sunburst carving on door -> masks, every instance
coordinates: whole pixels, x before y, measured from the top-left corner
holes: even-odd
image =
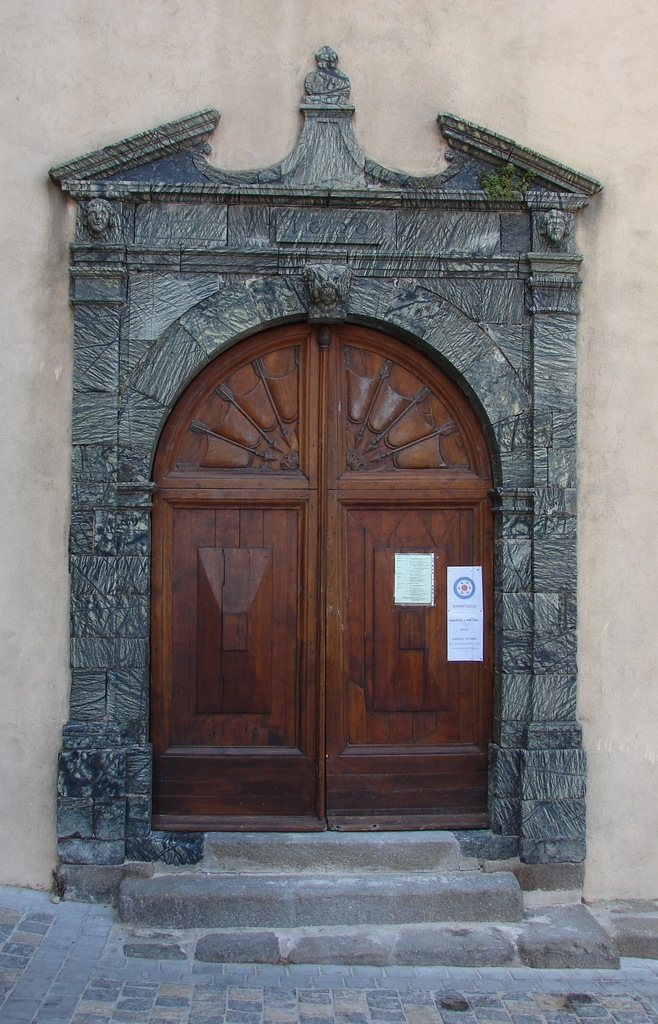
[[[178,461],[178,468],[240,469],[297,470],[299,466],[298,419],[299,346],[278,350],[258,358],[240,367],[214,388],[190,423],[182,445]]]
[[[352,471],[395,469],[469,469],[470,465],[464,444],[454,420],[443,401],[407,369],[378,353],[345,345],[344,354],[347,382],[347,408],[346,469]]]

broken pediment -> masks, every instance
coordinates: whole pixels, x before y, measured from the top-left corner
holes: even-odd
[[[349,78],[337,68],[338,55],[326,45],[315,56],[317,68],[306,76],[304,96],[300,107],[304,120],[301,135],[295,149],[279,163],[259,170],[225,171],[209,163],[209,138],[219,123],[219,111],[208,108],[55,167],[50,172],[51,179],[77,198],[127,198],[149,194],[174,194],[191,198],[202,195],[232,195],[255,201],[281,195],[303,197],[305,202],[326,201],[327,194],[350,197],[353,202],[409,202],[422,205],[522,204],[536,208],[578,209],[602,187],[599,182],[491,131],[448,113],[437,116],[440,129],[450,147],[446,153],[448,167],[440,174],[417,176],[386,168],[365,156],[353,131]]]

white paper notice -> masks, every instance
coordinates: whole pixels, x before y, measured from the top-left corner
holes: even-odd
[[[447,571],[447,661],[483,661],[483,609],[482,566],[448,566]]]
[[[434,606],[434,553],[403,553],[395,552],[394,584],[394,605]]]

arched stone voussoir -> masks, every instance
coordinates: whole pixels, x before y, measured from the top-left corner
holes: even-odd
[[[525,412],[530,406],[530,398],[517,373],[505,355],[487,332],[447,300],[426,289],[404,281],[393,283],[360,281],[353,290],[349,305],[350,315],[361,320],[365,320],[385,331],[395,327],[419,339],[436,352],[478,401],[490,425]]]
[[[178,320],[211,359],[229,342],[235,342],[258,330],[306,317],[308,309],[304,285],[300,279],[292,277],[262,278],[258,277],[235,282],[220,290],[188,311]]]
[[[169,410],[189,382],[224,348],[259,330],[282,323],[300,320],[307,312],[301,281],[290,278],[266,279],[254,278],[231,284],[198,303],[164,331],[130,375],[122,401],[125,425],[135,420],[127,410],[148,408],[149,416],[139,416],[139,431],[124,429],[122,440],[125,444],[135,444],[137,432],[140,445],[154,449],[166,415],[160,415],[160,409]]]

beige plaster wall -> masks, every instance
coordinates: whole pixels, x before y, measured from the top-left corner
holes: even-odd
[[[327,41],[339,51],[342,68],[352,77],[356,129],[366,152],[386,165],[423,173],[442,165],[435,113],[447,109],[505,134],[604,181],[606,190],[579,219],[578,240],[585,259],[580,338],[581,451],[580,616],[580,709],[590,761],[587,896],[658,896],[658,705],[657,666],[658,548],[653,512],[656,506],[656,387],[658,383],[655,195],[658,7],[649,0],[611,0],[403,0],[138,0],[2,0],[0,24],[6,54],[0,69],[3,141],[0,151],[2,178],[0,404],[3,499],[0,505],[0,881],[47,887],[55,860],[54,823],[55,758],[68,698],[66,540],[68,507],[71,323],[67,300],[67,244],[71,237],[73,209],[46,180],[48,166],[210,104],[222,111],[213,160],[229,167],[263,166],[291,150],[299,128],[297,105],[314,50]]]

